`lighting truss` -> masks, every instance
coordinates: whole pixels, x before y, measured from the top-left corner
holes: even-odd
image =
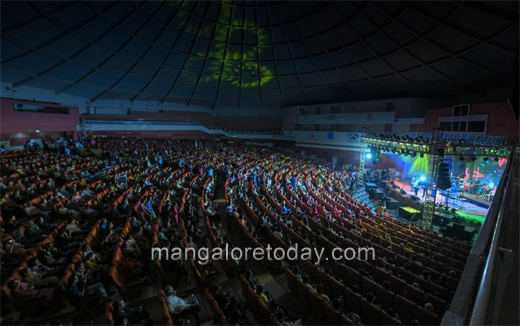
[[[472,138],[451,138],[448,136],[455,136],[459,137],[461,135],[442,135],[438,138],[428,137],[413,137],[407,135],[401,136],[390,134],[379,134],[381,135],[364,136],[360,139],[369,147],[374,146],[375,148],[385,152],[400,153],[410,153],[434,155],[481,156],[489,156],[503,158],[508,158],[513,142],[513,138],[503,137],[492,137],[480,136]]]
[[[428,155],[429,171],[429,176],[428,180],[430,184],[427,197],[422,208],[422,219],[420,222],[420,226],[427,230],[432,230],[432,222],[435,210],[435,198],[430,195],[437,193],[436,184],[438,177],[438,164],[445,155],[468,156],[482,156],[500,158],[507,158],[512,150],[519,152],[518,147],[513,147],[516,142],[514,138],[506,137],[483,136],[452,134],[446,134],[435,128],[433,133],[380,134],[366,135],[361,137],[362,146],[361,159],[364,171],[365,152],[373,150],[398,154],[410,155],[412,157],[423,157],[425,153]]]

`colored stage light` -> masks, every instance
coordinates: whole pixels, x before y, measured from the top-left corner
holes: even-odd
[[[367,159],[371,159],[372,158],[372,154],[371,153],[367,153],[366,156]]]
[[[425,176],[421,176],[420,179],[420,181],[426,181],[426,177]]]

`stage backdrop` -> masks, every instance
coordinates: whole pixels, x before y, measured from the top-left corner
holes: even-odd
[[[371,160],[369,159],[366,160],[365,166],[373,170],[393,168],[401,172],[404,177],[407,178],[414,174],[423,174],[428,177],[428,159],[426,154],[423,159],[418,156],[412,159],[410,156],[404,157],[406,156],[391,153],[387,153],[383,152],[381,155],[381,163],[377,165],[372,164]]]
[[[496,162],[493,157],[487,157],[490,159],[486,161],[483,160],[484,156],[478,156],[474,162],[467,156],[464,161],[460,161],[458,157],[453,157],[453,167],[452,172],[454,176],[460,176],[464,175],[467,180],[481,181],[479,183],[486,185],[493,181],[494,185],[497,186],[502,176],[507,164],[507,158],[501,158]]]

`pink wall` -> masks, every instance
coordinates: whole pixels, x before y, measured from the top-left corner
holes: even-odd
[[[507,102],[496,102],[494,103],[471,104],[470,111],[470,115],[488,114],[487,135],[492,136],[518,136],[519,132],[519,125],[515,118],[514,114]],[[420,125],[414,125],[411,131],[422,132],[431,132],[433,127],[438,127],[438,122],[440,117],[452,116],[452,107],[428,110],[425,113],[425,123]]]
[[[57,104],[27,101],[6,99],[2,98],[0,108],[0,127],[2,140],[10,140],[13,147],[25,143],[26,140],[31,139],[51,137],[54,138],[64,136],[64,132],[75,135],[76,133],[76,128],[79,123],[79,111],[77,107],[63,106]],[[14,102],[18,103],[53,106],[56,107],[65,107],[69,109],[69,115],[61,114],[42,113],[20,112],[14,111]],[[40,130],[40,133],[36,133],[35,130]]]
[[[162,114],[156,113],[134,112],[132,116],[126,115],[80,115],[85,118],[106,119],[113,119],[132,120],[137,119],[160,120],[187,120],[201,123],[207,126],[218,126],[230,130],[281,130],[281,118],[277,117],[213,117],[212,114],[195,112],[170,112],[166,111]]]
[[[162,138],[185,139],[212,139],[215,137],[213,135],[209,135],[205,133],[197,131],[152,131],[130,132],[125,132],[121,131],[117,132],[111,131],[100,131],[98,132],[94,132],[93,135],[101,136],[114,137],[125,137],[130,138],[134,137],[147,138]]]

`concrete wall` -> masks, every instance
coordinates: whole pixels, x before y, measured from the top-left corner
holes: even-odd
[[[519,132],[519,123],[515,118],[514,113],[506,101],[500,102],[475,104],[471,104],[470,109],[470,115],[488,114],[487,131],[486,135],[493,136],[518,136]],[[431,132],[433,127],[438,127],[440,117],[452,116],[452,107],[443,107],[441,108],[426,111],[425,119],[425,123],[420,125],[416,125],[412,127],[412,131],[423,132]]]
[[[425,110],[451,105],[454,101],[453,99],[441,98],[400,98],[398,99],[392,99],[325,104],[319,105],[297,106],[293,106],[281,109],[282,126],[284,130],[316,130],[316,126],[312,125],[297,125],[298,114],[326,114],[333,113],[331,108],[336,107],[336,113],[351,113],[386,112],[393,104],[393,109],[396,113],[396,120],[412,118],[421,118],[425,116]],[[324,124],[320,125],[318,129],[329,131],[358,132],[378,133],[387,132],[391,132],[396,133],[414,131],[415,126],[409,123],[400,123],[393,125],[360,124],[356,125],[338,125],[336,126]]]

